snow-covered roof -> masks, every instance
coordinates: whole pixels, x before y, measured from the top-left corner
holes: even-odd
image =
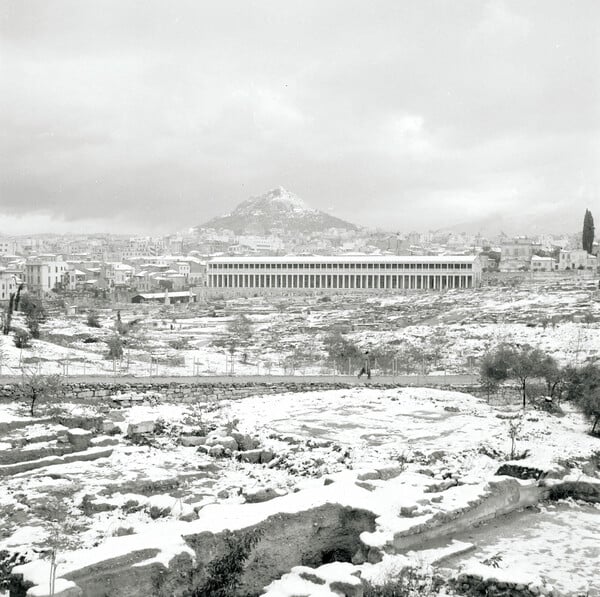
[[[408,256],[386,255],[355,255],[321,256],[313,255],[307,256],[293,255],[291,256],[279,256],[271,257],[267,256],[245,257],[217,257],[211,258],[209,262],[214,263],[359,263],[446,263],[450,262],[455,263],[473,263],[477,260],[477,256],[469,255],[468,256],[462,255]]]
[[[165,296],[178,298],[181,297],[185,297],[196,296],[195,294],[187,291],[179,291],[175,292],[167,292],[142,293],[135,295],[146,299],[160,299],[165,298]]]

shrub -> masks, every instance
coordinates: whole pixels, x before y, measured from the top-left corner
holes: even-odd
[[[170,347],[177,350],[181,350],[189,348],[189,340],[186,338],[178,338],[173,340],[172,340],[168,343]]]
[[[246,562],[255,546],[260,540],[264,531],[255,529],[241,535],[228,532],[225,538],[227,549],[226,553],[210,562],[207,567],[207,576],[202,585],[191,590],[190,597],[204,597],[209,595],[213,597],[230,597],[236,594],[243,574]]]
[[[425,571],[412,567],[405,567],[397,577],[388,580],[384,583],[380,585],[375,585],[367,582],[364,591],[364,597],[431,597],[440,595],[441,590],[445,583],[442,578],[432,572]]]
[[[6,550],[0,550],[0,592],[8,591],[10,589],[11,581],[11,574],[13,567],[24,564],[28,561],[26,557],[19,553],[12,553]]]
[[[26,330],[21,328],[17,328],[14,332],[13,340],[16,347],[21,349],[30,347],[31,334]]]
[[[107,340],[108,350],[109,348],[106,358],[113,360],[118,360],[122,359],[123,355],[123,343],[121,339],[118,335],[114,335]]]
[[[87,325],[90,327],[96,328],[100,328],[101,326],[98,313],[93,310],[88,313],[87,318]]]

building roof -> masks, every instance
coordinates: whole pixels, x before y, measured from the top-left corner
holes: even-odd
[[[353,263],[357,262],[376,263],[445,263],[449,262],[460,263],[472,263],[477,260],[477,256],[469,255],[468,256],[462,255],[408,256],[386,255],[352,255],[324,256],[312,255],[306,256],[294,255],[292,256],[266,256],[246,257],[242,256],[238,257],[215,257],[210,259],[208,263],[305,263]]]
[[[196,296],[195,293],[191,293],[187,291],[179,291],[175,292],[167,292],[139,293],[134,298],[139,296],[145,299],[163,299],[167,296],[177,298],[185,297]]]

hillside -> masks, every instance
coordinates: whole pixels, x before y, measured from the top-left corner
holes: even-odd
[[[332,228],[347,230],[357,230],[357,226],[308,206],[302,199],[280,186],[260,196],[250,198],[242,202],[229,214],[214,218],[198,227],[201,228],[228,229],[237,234],[267,234],[273,231],[282,231],[289,234],[300,233],[308,234],[322,231]]]

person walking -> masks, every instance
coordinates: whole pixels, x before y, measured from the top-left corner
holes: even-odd
[[[371,379],[371,372],[370,359],[369,350],[364,353],[363,363],[362,367],[358,375],[358,378],[361,378],[362,375],[365,374],[367,375],[367,379]]]

